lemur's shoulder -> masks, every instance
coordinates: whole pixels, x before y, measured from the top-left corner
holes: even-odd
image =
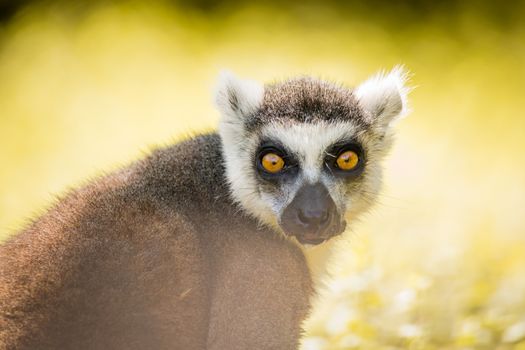
[[[70,191],[49,210],[25,229],[0,246],[0,347],[28,349],[32,348],[47,349],[134,348],[171,348],[176,337],[180,349],[205,348],[210,285],[211,281],[209,256],[197,229],[186,214],[176,209],[181,206],[171,205],[176,198],[163,198],[162,194],[173,194],[181,186],[189,186],[190,176],[176,176],[184,172],[176,167],[186,151],[189,162],[192,158],[190,144],[214,144],[199,137],[181,144],[155,151],[146,158],[108,175],[100,177],[75,190]],[[156,178],[158,183],[152,183],[150,177]],[[165,310],[178,310],[174,314]]]

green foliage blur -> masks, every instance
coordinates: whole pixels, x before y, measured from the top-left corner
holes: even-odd
[[[386,165],[385,187],[378,206],[352,230],[330,267],[335,278],[327,284],[307,325],[303,349],[525,349],[525,158],[525,117],[522,110],[525,93],[525,3],[519,2],[464,1],[427,2],[349,1],[267,3],[191,1],[0,2],[0,239],[8,237],[51,204],[55,195],[142,156],[150,147],[169,143],[193,133],[213,128],[219,116],[212,106],[211,91],[217,71],[226,67],[243,76],[267,81],[304,73],[355,85],[378,70],[402,63],[413,72],[411,102],[413,113],[398,125],[398,141]]]

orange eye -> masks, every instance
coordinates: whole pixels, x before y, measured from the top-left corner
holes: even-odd
[[[265,170],[270,173],[276,173],[280,171],[284,168],[285,163],[282,157],[274,153],[267,153],[262,157],[261,162],[262,165]]]
[[[348,171],[354,169],[357,165],[359,162],[359,158],[357,154],[353,151],[348,150],[344,152],[339,155],[336,161],[338,167],[342,170]]]

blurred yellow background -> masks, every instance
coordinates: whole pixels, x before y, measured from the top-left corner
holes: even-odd
[[[0,239],[4,239],[41,211],[66,189],[143,156],[152,146],[167,144],[183,136],[215,127],[219,115],[212,106],[211,91],[216,74],[222,68],[229,68],[243,76],[267,81],[299,74],[309,74],[354,85],[376,71],[403,62],[413,73],[412,114],[398,125],[398,141],[386,165],[385,187],[379,205],[360,223],[355,225],[347,245],[342,246],[331,269],[334,275],[308,322],[303,349],[525,349],[525,157],[525,120],[523,104],[525,93],[525,2],[445,2],[433,4],[415,0],[395,3],[376,0],[367,3],[345,2],[236,3],[139,1],[87,2],[26,2],[18,7],[0,2]]]

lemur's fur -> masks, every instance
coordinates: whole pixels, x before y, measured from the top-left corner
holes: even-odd
[[[144,159],[69,193],[45,214],[0,247],[0,349],[296,349],[313,291],[311,276],[300,240],[311,241],[313,233],[305,239],[300,231],[291,237],[282,214],[292,205],[309,205],[310,201],[327,200],[334,210],[321,241],[337,235],[373,202],[380,180],[380,161],[392,142],[390,124],[406,111],[405,73],[395,68],[391,73],[375,76],[354,90],[306,77],[264,86],[223,73],[216,92],[216,101],[222,115],[219,132],[197,136],[164,149],[158,149]],[[258,147],[265,139],[278,144],[297,160],[294,175],[276,182],[263,180],[256,169]],[[360,144],[366,164],[361,175],[349,178],[339,178],[325,168],[325,158],[334,144],[349,141]],[[296,203],[298,196],[306,196],[302,203]],[[323,193],[323,198],[314,198],[316,193]]]

